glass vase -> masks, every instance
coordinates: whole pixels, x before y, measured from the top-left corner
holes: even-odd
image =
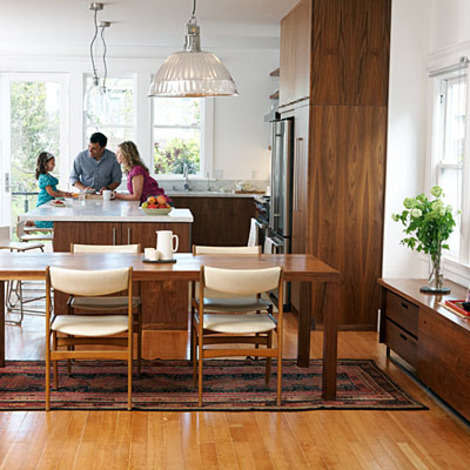
[[[444,278],[442,273],[441,260],[442,248],[436,253],[430,255],[431,272],[428,279],[428,285],[421,287],[420,291],[422,292],[434,294],[450,294],[450,288],[444,286]]]

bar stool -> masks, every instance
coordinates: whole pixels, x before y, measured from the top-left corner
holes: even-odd
[[[41,241],[53,241],[53,228],[43,228],[32,226],[26,226],[25,221],[17,219],[16,232],[18,239],[22,242],[27,242],[32,241],[36,242]],[[41,232],[39,233],[33,233],[35,232]]]
[[[30,298],[25,298],[23,294],[23,285],[22,281],[7,281],[5,306],[6,306],[7,313],[19,312],[20,318],[16,321],[7,319],[5,323],[21,326],[25,314],[37,314],[44,315],[44,312],[34,309],[25,309],[23,305],[33,302],[44,299],[46,295]],[[10,234],[10,226],[0,226],[0,250],[5,249],[11,252],[22,253],[32,250],[39,249],[42,253],[44,250],[44,244],[39,242],[32,243],[24,242],[17,242],[11,241]],[[14,299],[16,296],[16,302]]]

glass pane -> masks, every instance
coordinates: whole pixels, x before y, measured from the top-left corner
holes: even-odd
[[[135,128],[115,128],[101,127],[100,130],[108,139],[107,148],[112,151],[116,153],[117,146],[124,141],[128,140],[135,141]],[[93,127],[88,127],[86,131],[88,137],[97,130]]]
[[[455,169],[441,168],[440,173],[439,184],[443,189],[445,195],[445,199],[446,204],[450,204],[452,206],[454,213],[454,218],[456,222],[456,226],[449,239],[450,251],[444,253],[456,258],[459,258],[460,239],[461,215],[456,215],[456,211],[461,211],[462,207],[462,169]]]
[[[446,92],[445,109],[444,142],[444,151],[443,160],[447,163],[459,163],[463,162],[464,154],[465,130],[466,98],[466,79],[463,77],[446,80],[447,88]]]
[[[109,78],[106,83],[107,93],[102,93],[98,87],[94,86],[91,76],[87,76],[86,83],[86,90],[84,100],[85,115],[87,120],[87,126],[93,126],[95,131],[100,129],[103,126],[118,125],[135,126],[136,117],[135,108],[135,81],[131,78]]]
[[[200,116],[201,98],[156,98],[152,100],[153,102],[153,122],[155,126],[183,126],[200,127]]]
[[[153,169],[156,174],[183,174],[185,163],[188,167],[189,174],[198,174],[200,171],[200,140],[201,138],[199,129],[162,128],[154,128],[153,137],[154,167]]]
[[[11,160],[12,224],[16,224],[16,219],[18,215],[27,211],[36,205],[36,195],[27,194],[39,191],[35,177],[35,171],[37,156],[45,150],[60,158],[60,105],[62,89],[60,83],[41,81],[11,81],[10,86],[10,98],[11,110],[10,114],[11,136]]]

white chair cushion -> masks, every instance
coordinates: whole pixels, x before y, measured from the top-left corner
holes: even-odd
[[[204,307],[205,311],[224,311],[237,312],[246,311],[267,310],[271,304],[261,299],[258,300],[256,297],[242,297],[220,298],[208,298],[204,297]]]
[[[6,244],[2,244],[4,243],[0,242],[0,248],[5,249],[10,249],[16,251],[26,251],[34,249],[39,249],[44,248],[44,244],[43,243],[39,243],[17,242],[9,242]]]
[[[124,315],[87,316],[85,315],[59,315],[54,320],[51,326],[52,330],[66,334],[79,336],[94,337],[110,336],[127,331],[128,327],[128,317]]]
[[[203,328],[212,331],[220,333],[237,334],[260,333],[266,332],[275,329],[276,325],[274,321],[266,315],[258,314],[243,314],[239,315],[233,314],[204,314]]]
[[[39,234],[35,235],[33,234],[29,234],[27,235],[22,235],[21,237],[21,241],[25,242],[30,241],[52,241],[53,239],[53,235],[51,234]]]
[[[74,308],[79,308],[83,309],[92,310],[102,308],[113,309],[118,309],[127,308],[128,304],[128,296],[114,296],[112,297],[74,297],[70,304]],[[132,297],[132,303],[133,307],[140,305],[141,301],[140,297]]]

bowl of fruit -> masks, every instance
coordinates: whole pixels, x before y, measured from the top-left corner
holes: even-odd
[[[170,213],[172,209],[168,201],[170,201],[166,195],[159,195],[157,196],[149,196],[146,201],[142,203],[141,208],[147,215],[166,215]]]

